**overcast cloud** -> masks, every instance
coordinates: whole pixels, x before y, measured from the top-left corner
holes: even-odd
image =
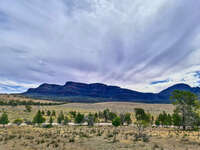
[[[90,82],[102,82],[108,84],[112,84],[127,88],[148,92],[157,92],[173,84],[182,82],[194,86],[200,86],[200,77],[199,73],[200,69],[200,10],[200,1],[196,0],[94,0],[19,0],[15,1],[11,0],[1,0],[0,5],[0,92],[21,92],[30,87],[34,87],[45,82],[50,83],[63,84],[67,81]]]

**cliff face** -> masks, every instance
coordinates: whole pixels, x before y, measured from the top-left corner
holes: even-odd
[[[41,85],[37,88],[32,88],[27,91],[28,92],[22,93],[25,95],[34,96],[36,96],[34,95],[46,97],[44,96],[50,96],[57,97],[59,100],[59,97],[80,97],[85,98],[83,97],[96,98],[94,99],[102,98],[106,100],[104,101],[128,101],[137,102],[156,103],[168,103],[170,102],[169,98],[172,92],[177,89],[180,90],[184,90],[194,92],[194,93],[199,95],[200,93],[200,88],[193,88],[185,84],[178,84],[168,88],[164,90],[159,93],[144,93],[127,89],[124,89],[117,86],[109,86],[104,84],[98,83],[89,84],[73,82],[66,82],[66,84],[64,85],[47,84],[47,83]]]

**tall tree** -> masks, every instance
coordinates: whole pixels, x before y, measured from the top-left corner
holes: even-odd
[[[181,117],[181,125],[183,128],[184,131],[186,128],[186,126],[194,127],[199,119],[196,118],[198,118],[197,109],[200,108],[200,104],[197,95],[196,95],[193,93],[188,91],[184,91],[176,90],[172,93],[171,99],[173,103],[176,107],[176,111]]]
[[[138,131],[138,137],[142,137],[144,129],[149,125],[151,120],[151,116],[147,114],[144,110],[145,109],[139,108],[135,108],[135,115],[136,121],[135,123],[137,127]]]
[[[109,109],[105,109],[103,112],[103,114],[105,122],[108,122],[110,111]]]

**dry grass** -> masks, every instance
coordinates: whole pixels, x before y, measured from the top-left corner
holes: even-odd
[[[35,127],[18,127],[0,128],[0,149],[13,150],[19,150],[23,149],[34,150],[42,149],[59,150],[134,150],[132,149],[141,150],[200,150],[200,143],[197,132],[178,132],[171,129],[155,129],[151,131],[149,128],[146,132],[150,138],[148,142],[139,141],[135,141],[134,136],[136,132],[135,128],[130,126],[128,127],[118,127],[117,129],[113,127],[95,127],[91,128],[83,126],[79,127],[66,126],[62,127],[57,127],[46,129]],[[116,138],[114,138],[114,134],[117,130]]]
[[[153,114],[158,114],[162,112],[164,110],[168,112],[168,113],[172,113],[174,108],[175,107],[171,104],[146,104],[140,103],[122,102],[107,102],[103,103],[96,103],[92,104],[80,103],[71,103],[63,105],[61,107],[66,109],[82,111],[101,111],[107,108],[109,108],[111,111],[119,113],[124,112],[134,112],[134,108],[143,108],[144,110]]]

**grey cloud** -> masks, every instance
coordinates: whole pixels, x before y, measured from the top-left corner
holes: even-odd
[[[55,0],[42,1],[38,0],[32,1],[23,0],[14,2],[11,0],[3,0],[0,4],[0,49],[1,53],[0,58],[0,77],[17,82],[26,82],[38,84],[46,82],[63,84],[68,80],[72,80],[84,82],[102,82],[121,85],[147,84],[153,82],[158,78],[166,74],[164,78],[165,79],[176,70],[177,72],[190,67],[188,56],[199,49],[199,45],[193,45],[193,41],[199,34],[200,27],[198,27],[200,14],[199,10],[200,6],[200,2],[195,0],[179,0],[175,1],[159,0],[152,1],[130,0],[121,1],[117,0]]]

